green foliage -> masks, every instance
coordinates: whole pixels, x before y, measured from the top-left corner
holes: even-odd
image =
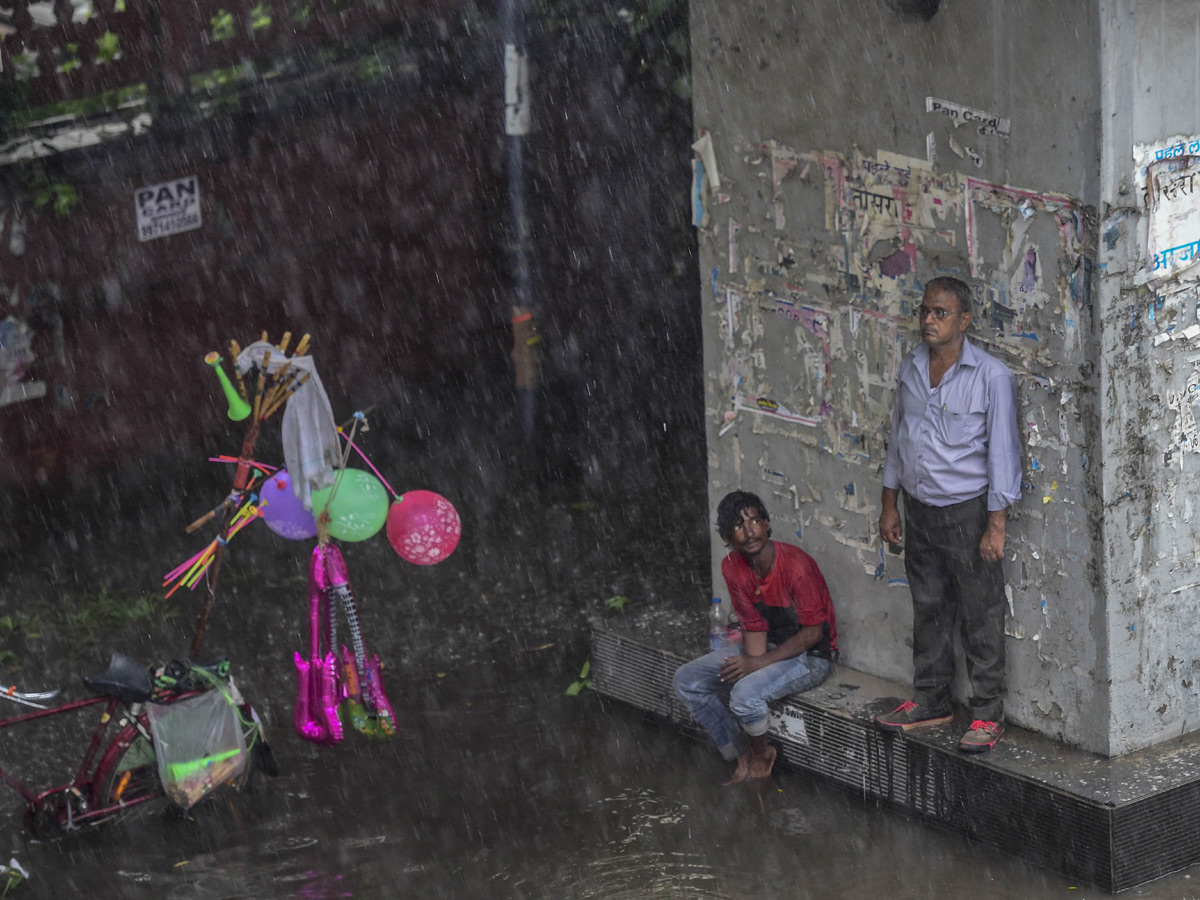
[[[190,83],[193,91],[203,91],[211,94],[216,93],[224,88],[240,83],[244,78],[244,72],[240,66],[222,68],[192,75]]]
[[[27,660],[13,647],[22,646],[26,640],[39,638],[41,634],[41,624],[37,618],[20,614],[0,615],[0,670],[9,671],[23,668]]]
[[[264,2],[257,5],[250,12],[252,29],[256,31],[261,29],[270,27],[272,23],[271,9],[270,5]]]
[[[665,17],[672,15],[680,5],[679,0],[641,0],[641,2],[632,3],[618,11],[618,16],[628,24],[632,34],[636,36],[651,30]]]
[[[215,41],[222,41],[227,40],[233,37],[235,33],[235,21],[233,15],[227,10],[221,9],[210,18],[211,32],[212,39]]]
[[[617,595],[606,599],[605,604],[608,609],[618,612],[623,612],[625,607],[629,602],[629,598],[622,595]]]
[[[5,128],[18,128],[30,123],[52,118],[71,116],[84,116],[114,111],[126,106],[134,105],[147,98],[147,89],[144,82],[121,88],[41,106],[33,107],[28,104],[28,87],[0,79],[0,114],[3,118]]]
[[[5,137],[18,122],[22,110],[27,109],[29,104],[30,86],[27,82],[21,82],[13,78],[0,78],[0,137]]]
[[[65,637],[80,654],[86,652],[114,634],[128,631],[133,627],[161,621],[176,616],[179,607],[168,604],[160,594],[135,592],[115,587],[107,581],[86,592],[63,594],[60,600],[60,614],[65,626]]]
[[[35,195],[34,204],[35,208],[39,209],[52,204],[55,214],[60,218],[66,218],[79,203],[79,197],[73,185],[64,181],[55,181],[47,184],[46,188],[38,191]]]
[[[307,24],[313,17],[313,13],[311,5],[305,0],[293,0],[289,5],[289,15],[292,22],[298,24]]]
[[[14,76],[19,81],[27,81],[34,77],[38,74],[37,61],[37,51],[23,51],[11,54]]]
[[[25,880],[22,874],[15,869],[7,867],[2,867],[6,870],[2,873],[3,882],[0,886],[0,899],[8,897],[10,892],[15,887]]]
[[[4,639],[6,643],[12,640],[16,636],[20,635],[26,638],[35,638],[40,637],[40,624],[36,617],[19,615],[10,615],[0,616],[0,634]]]
[[[65,218],[77,207],[80,201],[77,191],[73,185],[61,179],[52,178],[43,166],[34,171],[28,182],[28,188],[32,194],[35,209],[42,209],[50,205],[59,218]]]
[[[631,83],[645,82],[662,92],[664,114],[679,113],[680,102],[691,103],[690,40],[688,18],[688,0],[626,0],[622,3],[581,0],[536,0],[531,5],[529,26],[549,33],[599,27],[604,28],[623,27],[627,34],[624,65],[627,80]]]
[[[107,29],[96,41],[96,64],[105,65],[120,57],[120,40],[118,36]]]
[[[66,74],[82,67],[82,61],[78,54],[79,47],[78,43],[72,42],[68,42],[61,49],[61,60],[56,68],[57,72]]]
[[[649,78],[662,89],[669,92],[679,99],[691,103],[690,48],[686,0],[642,0],[629,6],[627,20],[632,39],[627,46],[626,67],[634,80]]]
[[[594,690],[594,685],[590,675],[590,659],[584,663],[577,680],[570,685],[565,692],[567,696],[576,696],[581,693],[584,689]]]
[[[377,80],[385,74],[385,68],[383,62],[377,54],[373,54],[364,57],[358,60],[355,65],[355,70],[359,79],[364,82],[372,82]]]

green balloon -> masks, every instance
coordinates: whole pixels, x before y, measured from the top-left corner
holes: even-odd
[[[389,497],[381,482],[373,475],[363,470],[348,468],[338,472],[335,483],[332,487],[312,492],[312,510],[315,517],[327,508],[330,519],[329,534],[340,540],[352,542],[363,541],[377,534],[385,524],[389,507]]]

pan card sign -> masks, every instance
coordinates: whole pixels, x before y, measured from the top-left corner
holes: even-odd
[[[139,188],[134,193],[139,241],[143,242],[196,229],[201,226],[200,198],[197,175],[191,175],[171,181]]]

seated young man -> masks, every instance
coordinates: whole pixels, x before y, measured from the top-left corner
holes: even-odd
[[[827,677],[837,650],[836,618],[827,585],[814,559],[796,546],[772,541],[769,516],[763,502],[754,494],[736,490],[723,498],[717,509],[717,532],[732,550],[722,562],[722,571],[734,609],[744,630],[743,646],[712,652],[680,667],[673,678],[675,692],[727,760],[737,762],[729,784],[770,775],[777,752],[767,743],[768,702],[813,688]]]

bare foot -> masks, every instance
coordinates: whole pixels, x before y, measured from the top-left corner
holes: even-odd
[[[755,779],[770,777],[777,754],[777,750],[772,746],[768,745],[761,751],[754,754],[749,764],[749,777]]]
[[[753,754],[753,749],[748,749],[738,756],[736,767],[729,780],[723,783],[723,786],[728,786],[740,783],[751,777],[751,770]]]

